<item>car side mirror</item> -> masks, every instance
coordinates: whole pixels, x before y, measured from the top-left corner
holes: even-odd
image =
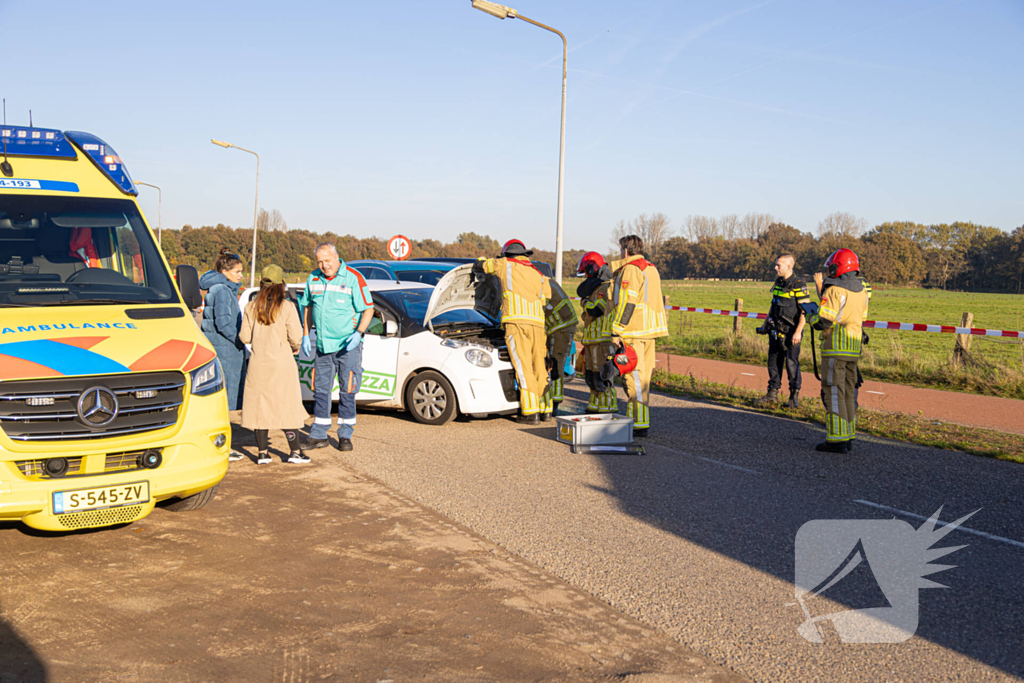
[[[392,337],[398,335],[399,327],[397,322],[393,320],[385,320],[385,335],[388,337]]]
[[[178,265],[175,272],[175,278],[186,306],[192,310],[199,308],[203,302],[199,284],[199,276],[196,268],[189,265]]]

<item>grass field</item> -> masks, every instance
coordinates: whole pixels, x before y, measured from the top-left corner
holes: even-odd
[[[874,380],[1024,399],[1024,347],[1019,340],[998,340],[973,335],[970,359],[965,367],[955,368],[953,364],[954,335],[948,334],[867,329],[870,339],[861,364],[863,375]],[[869,309],[868,319],[901,322],[958,325],[963,311],[974,313],[973,327],[1024,331],[1024,295],[963,293],[926,289],[876,288]],[[743,320],[740,336],[732,335],[733,318],[712,315],[669,311],[670,337],[659,341],[659,349],[677,354],[764,365],[767,355],[767,338],[755,334],[754,329],[762,323],[758,320]],[[662,289],[672,305],[712,308],[732,309],[736,299],[742,299],[744,311],[768,312],[771,282],[665,281]],[[801,357],[801,367],[811,373],[810,341],[805,337]],[[579,282],[567,281],[566,285],[573,288]]]

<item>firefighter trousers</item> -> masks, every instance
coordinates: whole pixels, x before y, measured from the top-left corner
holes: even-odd
[[[826,412],[826,441],[831,442],[843,442],[853,440],[856,435],[856,388],[858,373],[858,358],[825,357],[823,361],[821,376],[821,396]]]
[[[548,337],[550,351],[548,356],[552,364],[552,369],[549,375],[551,379],[547,391],[546,404],[552,408],[564,400],[564,381],[565,368],[575,331],[575,326],[556,331]],[[548,410],[541,412],[552,412]]]
[[[615,350],[615,345],[610,342],[600,342],[592,344],[585,344],[583,348],[585,377],[590,388],[590,395],[586,411],[601,413],[616,413],[618,406],[616,389],[613,383],[609,382],[605,391],[597,391],[591,386],[594,376],[599,374],[601,369]]]
[[[635,350],[637,357],[637,367],[630,373],[623,376],[623,382],[627,397],[627,416],[632,417],[634,421],[634,429],[645,429],[650,427],[649,401],[650,397],[650,384],[655,365],[655,339],[635,339],[626,341]]]
[[[548,374],[546,366],[546,335],[543,327],[508,323],[504,325],[506,343],[519,386],[520,412],[524,415],[530,415],[542,412],[551,412],[550,397],[546,392],[548,381]]]

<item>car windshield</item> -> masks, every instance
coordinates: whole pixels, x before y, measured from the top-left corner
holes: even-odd
[[[405,316],[418,323],[422,322],[434,289],[430,288],[421,289],[377,291],[375,295],[382,298],[389,304]],[[447,311],[433,318],[432,323],[436,326],[447,324],[493,325],[497,323],[481,312],[471,309],[459,309]]]
[[[110,303],[179,303],[179,297],[141,215],[132,201],[2,194],[0,198],[0,306],[95,305]]]
[[[399,271],[395,274],[400,282],[417,282],[435,286],[446,273],[429,270],[407,270],[405,271]]]

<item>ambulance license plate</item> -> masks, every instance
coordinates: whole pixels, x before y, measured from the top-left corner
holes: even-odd
[[[126,484],[57,492],[53,493],[53,514],[59,514],[145,503],[150,500],[148,480]]]

